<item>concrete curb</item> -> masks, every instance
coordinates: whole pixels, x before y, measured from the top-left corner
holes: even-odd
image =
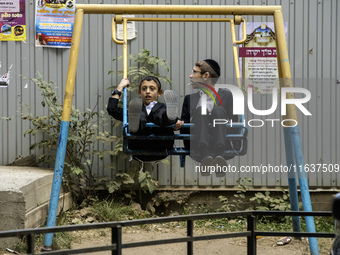
[[[46,222],[53,178],[53,170],[34,167],[4,166],[0,166],[0,231],[39,227]],[[72,207],[72,197],[70,193],[65,193],[61,191],[59,206],[59,212],[62,210],[67,210]],[[18,238],[8,238],[0,240],[0,248],[6,248],[11,247],[19,242]]]

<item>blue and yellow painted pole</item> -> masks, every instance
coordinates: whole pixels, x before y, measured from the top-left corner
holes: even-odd
[[[291,208],[292,211],[299,211],[299,203],[297,185],[296,172],[294,171],[295,163],[294,153],[294,149],[292,141],[292,138],[290,134],[291,131],[289,127],[285,127],[287,128],[284,128],[284,136],[285,146],[286,158],[287,166],[289,167],[288,178],[289,191]],[[293,216],[292,218],[293,230],[297,232],[301,232],[301,228],[300,217],[298,216]],[[280,80],[280,85],[283,86],[282,77],[282,70],[280,60],[278,57],[278,69]],[[279,45],[277,45],[277,52],[280,52]]]
[[[295,169],[298,173],[301,196],[304,211],[312,211],[311,203],[308,184],[304,167],[304,160],[302,146],[299,129],[297,119],[296,109],[295,105],[286,105],[286,116],[284,116],[285,122],[287,126],[284,131],[286,143],[287,165],[294,164],[293,154],[295,157]],[[292,81],[286,41],[284,27],[283,16],[281,10],[276,10],[274,13],[274,20],[278,55],[277,55],[280,72],[280,80],[281,87],[293,87]],[[289,188],[290,190],[292,210],[298,210],[298,201],[296,183],[296,177],[289,173]],[[310,251],[312,255],[318,255],[319,253],[317,239],[309,237],[309,241]],[[310,216],[305,218],[308,233],[309,232],[315,232],[314,218]],[[294,99],[294,93],[287,93],[286,98]],[[296,219],[293,219],[293,226],[297,224]]]
[[[291,128],[286,127],[288,128],[284,128],[284,133],[285,147],[287,166],[289,167],[288,178],[289,191],[291,208],[292,211],[299,211],[299,204],[298,197],[297,184],[295,168],[294,151],[291,134],[292,131]],[[293,227],[293,231],[297,232],[301,232],[301,228],[300,217],[298,216],[293,216],[292,219]]]
[[[123,19],[123,78],[127,78],[127,63],[128,59],[127,42],[127,19]],[[127,127],[128,122],[127,115],[127,88],[124,88],[123,91],[123,114],[123,129]]]
[[[83,21],[83,17],[84,13],[82,9],[76,9],[75,19],[72,42],[71,47],[69,64],[67,80],[64,101],[63,107],[63,111],[58,144],[55,166],[50,200],[48,216],[47,223],[47,227],[51,227],[55,226],[56,218],[58,209],[59,197],[62,181],[67,142],[72,104],[76,74],[81,33]],[[49,233],[45,235],[44,246],[44,250],[51,250],[52,245],[53,233]]]

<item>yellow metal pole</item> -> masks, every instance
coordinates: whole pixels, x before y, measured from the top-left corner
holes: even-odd
[[[128,20],[131,21],[135,21],[154,22],[229,22],[234,19],[228,18],[135,18],[129,17]]]
[[[283,82],[283,77],[281,64],[280,57],[280,45],[278,43],[277,37],[278,35],[277,30],[278,32],[277,24],[278,23],[274,22],[275,33],[276,39],[276,43],[277,59],[277,64],[279,80],[280,89],[279,92],[280,92],[282,87],[284,87]],[[285,118],[286,120],[286,116],[282,116],[283,121]]]
[[[123,20],[123,42],[124,40],[123,49],[123,77],[126,78],[127,78],[127,61],[128,57],[127,44],[127,20],[125,17]]]
[[[77,66],[79,50],[83,20],[84,13],[82,9],[76,9],[75,19],[71,47],[69,65],[65,92],[63,108],[62,121],[69,121],[71,112],[73,95],[74,91],[74,87],[76,75]]]
[[[115,17],[113,17],[112,20],[112,37],[113,41],[117,44],[122,44],[125,42],[123,41],[117,40],[116,35],[116,26]]]
[[[277,49],[278,47],[277,57],[278,65],[281,69],[279,73],[282,75],[281,80],[280,86],[287,87],[293,87],[290,68],[288,53],[285,35],[284,24],[283,20],[282,11],[276,11],[274,16],[276,39]],[[296,122],[292,121],[290,122],[286,121],[285,124],[287,126],[292,126],[296,125],[297,121],[297,116],[296,109],[295,105],[290,104],[286,106],[286,116],[283,116],[284,119],[292,119],[296,121]],[[294,93],[287,93],[287,99],[294,99]]]
[[[127,63],[128,59],[127,46],[127,18],[123,18],[123,60],[123,78],[127,78]],[[123,127],[124,129],[127,125],[128,120],[127,117],[127,91],[126,86],[123,90]]]
[[[233,20],[230,21],[231,31],[232,42],[233,52],[234,60],[235,70],[237,86],[240,88],[241,88],[240,75],[239,62],[237,50],[236,38],[235,31],[235,25]]]
[[[75,8],[83,9],[85,13],[90,14],[143,14],[166,15],[164,14],[173,15],[234,15],[238,14],[247,15],[273,15],[276,10],[281,10],[281,6],[278,5],[274,6],[256,6],[244,5],[240,6],[230,5],[218,5],[214,6],[208,5],[133,5],[111,4],[77,4]]]
[[[242,44],[246,41],[247,37],[246,24],[246,23],[245,19],[242,19],[243,25],[243,31],[242,29],[243,33],[242,32],[243,36],[243,39],[239,41],[236,41],[235,44]]]

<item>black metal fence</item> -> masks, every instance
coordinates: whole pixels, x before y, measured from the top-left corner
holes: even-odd
[[[296,232],[269,232],[256,230],[256,221],[258,216],[319,216],[330,217],[332,212],[308,212],[256,211],[245,211],[243,212],[229,212],[206,214],[201,214],[180,216],[155,218],[126,221],[66,226],[32,229],[25,229],[0,232],[0,238],[13,237],[21,237],[26,236],[27,242],[27,254],[47,254],[51,255],[58,254],[85,254],[90,252],[111,251],[113,255],[122,255],[122,249],[164,244],[179,243],[187,243],[187,255],[193,255],[193,242],[198,241],[220,239],[235,237],[247,237],[247,255],[255,255],[257,250],[256,243],[256,236],[279,236],[308,237],[335,238],[335,233],[318,233]],[[78,231],[97,229],[104,229],[111,228],[111,245],[99,246],[87,248],[45,252],[35,253],[34,249],[35,245],[34,240],[35,235],[48,233]],[[168,239],[144,241],[140,242],[122,243],[122,227],[137,226],[149,224],[172,222],[179,222],[184,220],[187,224],[187,236]],[[193,232],[195,220],[227,218],[234,218],[237,217],[247,217],[247,231],[207,235],[194,236]]]

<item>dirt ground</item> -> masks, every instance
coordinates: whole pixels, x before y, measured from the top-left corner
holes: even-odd
[[[245,236],[238,238],[232,238],[217,240],[200,241],[194,242],[194,255],[220,255],[224,254],[235,255],[247,254],[247,245]],[[165,228],[156,226],[149,229],[141,229],[129,228],[123,229],[122,243],[138,242],[148,240],[153,240],[166,239],[186,236],[186,227]],[[293,255],[310,255],[307,239],[300,240],[294,239],[288,244],[281,246],[277,246],[276,241],[280,238],[274,237],[262,237],[257,240],[257,254],[262,255],[282,255],[286,254]],[[159,245],[145,247],[123,249],[123,255],[174,255],[186,255],[186,243],[173,244]],[[92,231],[80,233],[76,233],[77,237],[72,246],[73,249],[98,246],[106,245],[110,244],[110,232],[101,230],[94,232]],[[318,239],[320,255],[329,255],[332,240],[328,239]],[[214,232],[211,230],[202,230],[200,229],[193,234],[198,235],[218,234],[224,232]],[[107,251],[105,252],[87,253],[101,255],[112,253]]]
[[[123,244],[152,240],[157,240],[184,237],[186,236],[186,227],[182,226],[170,227],[165,227],[161,225],[154,225],[148,228],[132,227],[123,228],[122,241]],[[193,245],[195,255],[247,255],[247,244],[246,237],[240,237],[238,238],[232,238],[216,240],[199,241],[195,241]],[[288,244],[281,246],[275,245],[280,237],[261,237],[257,239],[257,254],[262,255],[310,255],[308,242],[308,238],[300,240],[294,239]],[[78,249],[83,248],[109,245],[111,238],[110,230],[94,230],[73,232],[74,239],[72,243],[72,249]],[[127,255],[186,255],[186,243],[171,244],[157,245],[145,247],[123,249],[122,254]],[[333,239],[324,239],[318,238],[319,255],[329,255]],[[194,232],[194,236],[227,233],[222,231],[214,231],[210,229],[199,229]],[[110,255],[111,251],[102,251],[104,252],[86,253],[92,255]],[[21,254],[23,253],[0,252],[0,254],[5,255]]]

